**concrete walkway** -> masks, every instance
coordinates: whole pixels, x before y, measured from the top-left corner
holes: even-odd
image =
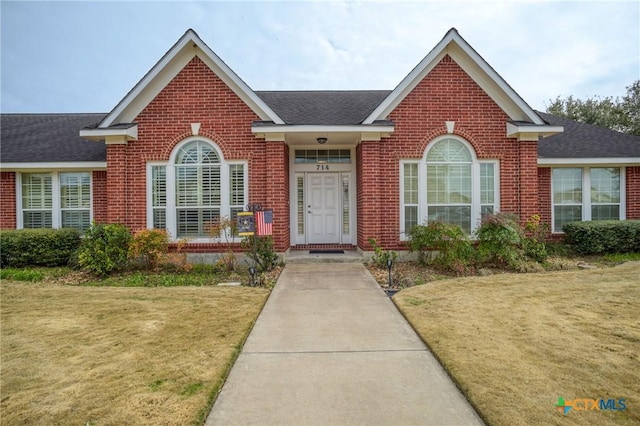
[[[206,425],[464,425],[483,423],[415,333],[362,264],[292,264],[286,266],[234,366],[207,420]]]

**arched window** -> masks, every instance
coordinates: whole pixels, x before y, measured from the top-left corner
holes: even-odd
[[[474,149],[465,141],[457,137],[449,135],[435,139],[428,145],[422,160],[401,160],[401,235],[405,238],[413,226],[436,221],[457,224],[469,234],[475,229],[484,215],[492,213],[498,209],[498,163],[494,160],[477,160]]]
[[[428,222],[438,221],[460,225],[467,232],[471,232],[472,188],[472,157],[468,148],[459,140],[447,138],[435,143],[428,151],[426,158],[427,218]]]
[[[195,140],[181,147],[176,155],[175,168],[175,196],[177,233],[178,237],[206,236],[212,223],[218,220],[221,215],[221,162],[219,156],[210,143],[200,140]]]
[[[149,200],[148,217],[149,227],[166,228],[171,235],[179,238],[188,237],[216,237],[210,234],[211,225],[218,221],[220,217],[225,216],[234,219],[238,212],[243,210],[247,197],[246,162],[226,162],[219,149],[211,142],[199,137],[186,139],[173,150],[169,164],[150,164],[148,174]]]

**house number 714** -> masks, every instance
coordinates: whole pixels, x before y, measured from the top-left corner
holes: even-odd
[[[329,165],[316,165],[317,171],[328,171],[329,169]]]

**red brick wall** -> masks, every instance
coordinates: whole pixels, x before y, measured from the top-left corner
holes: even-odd
[[[538,199],[539,213],[542,221],[546,223],[550,226],[552,225],[551,220],[552,220],[551,203],[552,202],[551,195],[551,168],[538,168]]]
[[[93,221],[97,223],[107,223],[107,218],[108,205],[107,198],[107,171],[93,171],[92,176],[92,191],[93,213]]]
[[[16,172],[0,172],[0,212],[1,210],[0,219],[0,229],[15,229],[17,225],[16,218]]]
[[[248,160],[249,202],[262,204],[264,208],[274,208],[274,238],[278,251],[289,247],[288,172],[288,152],[284,143],[259,141],[251,132],[251,123],[259,117],[218,77],[198,58],[194,57],[185,67],[134,120],[138,125],[138,140],[130,142],[126,145],[111,145],[107,146],[108,220],[123,222],[133,229],[145,228],[147,224],[146,211],[146,165],[148,161],[167,161],[176,145],[186,138],[192,136],[190,123],[201,123],[199,135],[211,139],[221,150],[225,160]],[[217,246],[209,244],[191,245],[193,251],[215,251]]]
[[[358,231],[358,242],[360,246],[370,237],[375,237],[386,249],[402,248],[399,238],[400,223],[399,204],[399,160],[404,159],[421,159],[429,142],[438,136],[446,134],[445,121],[455,121],[454,133],[468,141],[474,148],[479,159],[498,159],[500,163],[500,210],[527,216],[537,212],[538,193],[536,187],[537,165],[537,147],[535,143],[521,142],[506,137],[505,124],[509,118],[499,107],[448,55],[409,93],[388,117],[395,122],[395,132],[390,138],[377,142],[363,142],[358,151],[359,176]],[[528,192],[519,192],[521,179],[526,179]],[[379,144],[379,152],[369,145]]]
[[[626,167],[626,219],[640,219],[640,166]]]

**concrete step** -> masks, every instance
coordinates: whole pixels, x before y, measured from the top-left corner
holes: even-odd
[[[344,250],[344,253],[321,253],[311,254],[309,250],[289,250],[284,256],[284,260],[286,264],[324,263],[364,263],[365,260],[360,252],[356,250]]]

